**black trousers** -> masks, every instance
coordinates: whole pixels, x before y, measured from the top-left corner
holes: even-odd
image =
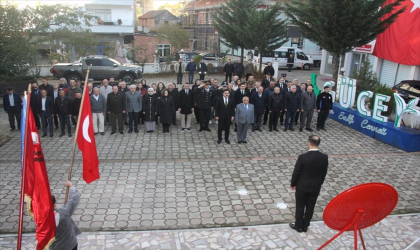
[[[133,129],[133,123],[134,125],[134,130],[137,131],[138,131],[139,121],[140,112],[136,112],[132,111],[134,112],[128,112],[129,120],[129,130],[132,131]]]
[[[225,140],[228,140],[229,138],[230,131],[231,119],[227,118],[223,119],[219,119],[218,124],[218,140],[222,140],[222,135],[224,129],[225,132]]]
[[[205,75],[204,74],[200,74],[199,77],[200,80],[204,80]]]
[[[293,65],[292,64],[288,64],[288,72],[291,72]]]
[[[200,122],[200,112],[198,107],[194,107],[194,112],[195,118],[197,123]]]
[[[177,84],[182,84],[183,74],[182,72],[178,72],[177,75]]]
[[[21,111],[16,109],[14,105],[12,108],[11,106],[8,112],[9,124],[11,129],[15,129],[16,128],[15,123],[15,118],[17,122],[17,126],[20,131],[21,127]]]
[[[70,118],[69,114],[60,114],[58,115],[60,122],[60,126],[62,135],[63,134],[65,134],[65,125],[67,125],[68,130],[68,134],[71,135],[71,127]]]
[[[124,124],[123,119],[123,113],[121,112],[116,113],[112,112],[110,112],[110,121],[112,129],[112,132],[116,133],[117,127],[116,121],[118,118],[118,130],[121,132],[123,132],[123,128]]]
[[[285,129],[293,129],[294,121],[295,117],[297,113],[298,112],[294,111],[287,110],[286,115],[286,119],[284,125],[285,125]]]
[[[247,72],[246,77],[246,81],[248,81],[249,76],[252,76],[252,74],[248,74]]]
[[[280,115],[280,111],[272,111],[270,114],[269,124],[269,128],[270,130],[273,129],[277,129],[278,121]]]
[[[296,113],[295,118],[295,123],[296,123],[300,120],[301,112],[300,111]]]
[[[170,123],[162,123],[163,128],[163,132],[169,132]]]
[[[225,77],[225,81],[229,83],[232,81],[232,73],[228,74],[226,72]],[[228,80],[229,77],[229,82]]]
[[[314,210],[319,192],[309,192],[299,191],[297,190],[295,194],[296,204],[295,219],[295,226],[297,229],[301,229],[309,227],[310,223],[311,220],[313,216]]]
[[[283,124],[284,120],[284,116],[286,112],[285,113],[284,111],[280,113],[280,123]]]
[[[253,130],[257,129],[261,129],[262,120],[264,115],[261,111],[260,113],[254,112],[254,124],[252,124],[252,128]]]
[[[267,110],[266,108],[263,119],[263,123],[266,124],[268,120],[269,114],[268,108]]]
[[[36,125],[38,129],[41,127],[40,119],[39,116],[40,114],[32,109],[35,122]]]
[[[41,112],[41,121],[42,123],[43,135],[47,135],[47,121],[49,125],[50,124],[49,128],[50,136],[53,136],[53,128],[52,123],[53,119],[51,115],[47,115],[46,112],[42,111]]]
[[[199,109],[200,124],[200,128],[203,129],[208,128],[211,113],[211,109]]]
[[[327,119],[329,114],[329,110],[320,110],[319,114],[318,112],[317,125],[317,129],[321,129],[325,128],[325,123]]]

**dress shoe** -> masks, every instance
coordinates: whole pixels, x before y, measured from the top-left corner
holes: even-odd
[[[280,131],[276,128],[272,130],[274,130],[274,131],[278,132]]]
[[[63,137],[64,135],[62,132],[59,136],[59,137]]]
[[[205,130],[210,132],[211,130],[208,128],[205,129]]]
[[[320,131],[320,129],[318,128],[315,130]]]
[[[294,131],[294,128],[289,128],[290,131]]]
[[[221,144],[221,140],[219,140],[218,139],[217,144]]]
[[[307,131],[312,131],[314,130],[310,128],[306,128]]]
[[[72,137],[72,134],[68,134],[68,137]]]
[[[111,132],[111,135],[117,133],[115,132]]]
[[[139,130],[135,129],[137,130],[134,130],[135,133],[139,133]]]
[[[289,227],[293,229],[294,230],[295,230],[300,233],[303,232],[303,231],[304,230],[295,228],[295,224],[293,223],[289,223]]]
[[[304,232],[307,232],[308,228],[309,227],[305,227],[301,230]]]
[[[11,131],[14,131],[15,129],[16,128],[11,128],[10,132]]]
[[[242,143],[247,144],[247,141],[242,141]]]
[[[287,129],[285,127],[284,132],[287,132]]]
[[[262,130],[260,129],[255,129],[258,131],[262,132]]]
[[[242,141],[238,141],[238,144],[244,143]]]
[[[205,129],[201,128],[200,127],[199,132],[201,132]]]
[[[132,133],[134,131],[132,130],[128,130],[128,133]]]
[[[120,134],[124,134],[121,130],[120,133]]]
[[[105,135],[105,132],[102,132],[99,134],[104,135]],[[137,130],[137,132],[138,132],[138,131]]]
[[[269,129],[269,132],[273,132],[273,130],[271,129]]]
[[[321,128],[321,130],[328,131],[324,128]]]
[[[230,144],[230,141],[229,140],[225,140],[226,143],[229,144]]]
[[[42,138],[46,137],[48,135],[45,134],[41,136],[43,137]]]
[[[303,128],[301,128],[300,127],[299,132],[303,132]]]
[[[252,132],[255,132],[256,129],[252,129]]]
[[[99,134],[97,133],[97,132],[93,134],[95,135]]]

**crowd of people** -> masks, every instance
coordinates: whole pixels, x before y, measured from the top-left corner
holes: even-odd
[[[323,92],[317,96],[313,92],[313,86],[310,80],[301,83],[296,79],[290,81],[283,75],[277,80],[272,77],[274,70],[270,64],[264,70],[265,77],[260,81],[254,81],[253,75],[247,75],[247,81],[242,81],[239,74],[234,76],[231,82],[223,81],[220,86],[218,79],[212,78],[206,81],[198,79],[191,85],[188,81],[177,88],[177,84],[171,83],[165,84],[161,82],[148,85],[144,78],[139,84],[129,86],[124,82],[117,82],[112,78],[102,80],[101,84],[95,85],[93,79],[88,79],[86,86],[91,103],[94,133],[104,135],[106,123],[111,126],[111,134],[119,133],[123,134],[127,125],[129,133],[139,133],[139,127],[143,123],[147,134],[155,131],[157,126],[161,123],[163,133],[169,133],[171,125],[177,126],[177,111],[180,115],[180,131],[185,132],[191,132],[191,120],[195,117],[195,123],[199,125],[199,131],[211,131],[209,125],[215,122],[218,126],[218,143],[222,142],[222,134],[225,130],[225,142],[229,143],[230,126],[234,124],[234,130],[237,134],[238,143],[247,143],[246,137],[248,129],[262,132],[262,125],[268,125],[268,132],[279,132],[280,126],[286,131],[294,131],[294,126],[298,126],[300,132],[304,130],[313,131],[311,126],[314,113],[318,113],[318,118],[316,124],[316,130],[325,130],[325,122],[332,107],[332,97],[329,93],[329,87],[325,87]],[[38,129],[42,128],[42,137],[54,137],[54,131],[60,123],[60,137],[65,135],[72,136],[72,128],[76,125],[80,106],[83,88],[80,81],[62,79],[49,85],[48,79],[42,78],[42,84],[33,83],[30,104]],[[14,92],[12,87],[7,87],[7,93],[3,97],[4,109],[8,113],[11,130],[16,130],[15,119],[19,130],[22,98]],[[227,71],[226,78],[230,77],[231,71]]]

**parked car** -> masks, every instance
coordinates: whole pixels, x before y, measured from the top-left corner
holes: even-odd
[[[215,58],[219,58],[219,60],[222,60],[226,58],[226,55],[221,53],[201,53],[200,56],[205,60],[211,60],[213,61],[217,59]]]
[[[62,77],[66,78],[68,82],[73,79],[76,80],[84,80],[89,65],[90,65],[90,69],[89,77],[97,80],[108,79],[112,76],[115,80],[119,79],[129,84],[133,83],[135,79],[138,79],[142,77],[142,67],[134,65],[126,65],[119,62],[106,56],[98,55],[92,55],[80,59],[78,62],[72,63],[59,63],[54,65],[50,70],[54,77],[58,79]]]
[[[415,98],[420,98],[420,81],[418,80],[403,80],[392,88],[394,92],[399,94],[404,100],[407,103],[411,100]],[[420,107],[420,101],[416,106]]]
[[[192,52],[185,52],[183,53],[176,53],[175,56],[176,61],[178,61],[180,57],[186,56],[185,57],[185,61],[189,61],[195,57],[197,54],[198,56],[198,53]]]

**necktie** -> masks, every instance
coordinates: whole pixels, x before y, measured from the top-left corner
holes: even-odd
[[[225,100],[225,107],[227,107],[228,103],[226,97]]]
[[[245,108],[246,106],[246,111],[248,111],[248,106],[246,104]]]
[[[309,95],[309,99],[313,98],[311,97],[311,93],[307,94]]]
[[[244,95],[244,91],[242,89],[241,93],[242,91],[242,95]]]
[[[186,95],[188,95],[188,89],[186,92]]]
[[[261,94],[259,94],[259,98],[261,98]]]

